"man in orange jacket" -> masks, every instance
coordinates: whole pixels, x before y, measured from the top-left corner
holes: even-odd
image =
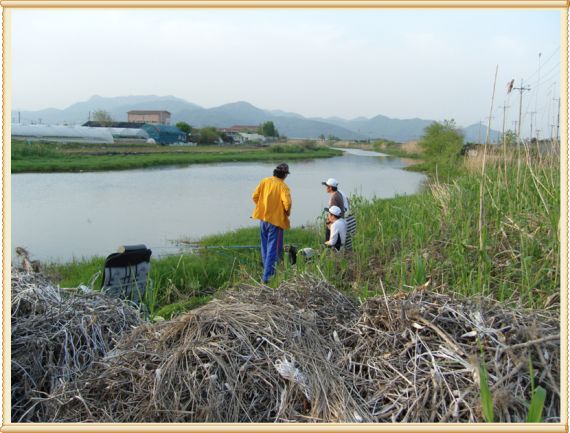
[[[261,254],[261,258],[264,266],[264,270],[262,279],[265,284],[275,272],[275,265],[277,261],[283,253],[283,230],[290,228],[289,218],[292,204],[289,187],[285,184],[284,180],[289,173],[289,169],[288,165],[283,163],[277,166],[273,172],[273,176],[262,179],[251,197],[256,205],[252,217],[260,220]]]

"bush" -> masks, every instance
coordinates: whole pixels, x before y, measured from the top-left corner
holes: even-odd
[[[453,119],[451,120],[446,120],[442,123],[438,122],[434,122],[425,129],[425,133],[418,143],[419,147],[423,150],[424,168],[428,171],[446,177],[456,175],[461,169],[461,151],[463,147],[464,136],[457,128]]]
[[[435,122],[425,128],[425,133],[420,140],[418,144],[424,151],[426,158],[432,160],[436,159],[441,162],[455,160],[457,159],[463,146],[463,135],[457,128],[453,119],[451,120],[445,120],[443,123]]]

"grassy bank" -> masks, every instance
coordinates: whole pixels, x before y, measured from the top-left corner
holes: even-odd
[[[259,249],[255,248],[232,248],[236,246],[257,246],[259,242],[259,228],[244,228],[230,232],[206,237],[197,244],[188,245],[187,253],[152,259],[149,277],[152,286],[147,301],[150,313],[168,318],[173,314],[202,304],[210,300],[213,294],[231,285],[254,278],[259,279],[261,270]],[[61,264],[55,263],[46,265],[46,273],[63,287],[76,287],[81,284],[91,285],[95,288],[101,287],[104,256]],[[288,229],[285,236],[285,244],[318,247],[321,233],[313,227]],[[285,261],[280,264],[280,272],[288,272],[290,265]]]
[[[383,292],[406,291],[419,288],[470,295],[483,294],[502,301],[521,303],[528,307],[547,306],[560,291],[560,180],[558,157],[534,155],[524,151],[512,150],[505,156],[500,149],[472,158],[459,159],[453,169],[442,167],[433,161],[427,161],[433,168],[431,181],[424,191],[416,195],[369,201],[353,198],[353,208],[359,224],[352,255],[343,256],[324,250],[321,246],[323,235],[320,221],[314,227],[294,229],[286,232],[284,243],[317,249],[317,256],[306,263],[301,257],[295,267],[283,260],[272,285],[276,285],[297,273],[306,271],[323,275],[338,287],[363,298]],[[208,247],[198,253],[153,260],[151,277],[154,291],[150,302],[154,313],[166,316],[207,301],[214,292],[260,276],[259,253],[254,249],[217,248],[221,246],[256,245],[259,241],[258,229],[253,228],[207,237],[201,243]],[[93,274],[102,268],[102,259],[95,261],[51,267],[52,274],[60,276],[61,284],[71,286],[88,282]],[[438,176],[439,172],[447,172],[448,176]]]
[[[183,165],[208,163],[256,161],[273,161],[322,158],[340,155],[343,152],[309,142],[298,144],[279,144],[267,147],[207,146],[185,147],[173,147],[143,144],[88,145],[82,144],[33,143],[29,144],[21,141],[13,141],[11,151],[12,173],[33,172],[66,172],[120,170],[175,165]]]

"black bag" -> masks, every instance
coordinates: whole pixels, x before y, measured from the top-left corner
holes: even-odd
[[[152,251],[144,245],[134,245],[130,246],[119,247],[119,252],[109,255],[105,261],[104,274],[101,291],[114,297],[130,300],[139,305],[144,300],[147,288],[147,280],[150,267],[150,259]]]

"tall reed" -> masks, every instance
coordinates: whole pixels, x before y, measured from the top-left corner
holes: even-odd
[[[499,151],[491,150],[486,158],[486,169],[482,171],[483,157],[467,158],[463,172],[446,183],[436,180],[431,181],[424,192],[414,196],[369,202],[356,201],[359,224],[355,245],[355,266],[361,279],[368,281],[382,279],[387,286],[393,289],[404,289],[428,283],[434,289],[455,291],[465,294],[488,294],[504,301],[514,297],[521,298],[530,306],[538,305],[560,288],[559,246],[560,186],[557,155],[539,155],[529,150],[515,149],[504,159]]]

